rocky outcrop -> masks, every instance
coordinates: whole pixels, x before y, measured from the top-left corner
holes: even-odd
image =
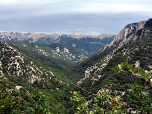
[[[29,58],[23,57],[25,56],[16,49],[12,46],[11,46],[5,42],[1,41],[0,42],[0,72],[1,76],[4,76],[4,74],[8,74],[10,76],[14,75],[15,76],[23,78],[25,80],[30,83],[34,83],[34,82],[38,81],[38,82],[42,80],[42,76],[44,76],[44,75],[50,79],[51,76],[53,76],[53,73],[50,73],[50,71],[47,71],[41,67],[38,67],[35,63],[30,60],[27,59]],[[45,74],[43,73],[46,72]]]
[[[78,63],[88,58],[87,56],[86,56],[82,53],[78,54],[72,53],[69,49],[64,47],[63,49],[59,47],[56,47],[56,50],[52,50],[53,56],[54,58],[59,57],[61,57],[65,60],[72,61],[74,63]]]
[[[130,38],[130,34],[131,35],[143,27],[146,22],[147,21],[141,21],[137,23],[133,23],[129,24],[115,36],[114,40],[110,43],[104,46],[100,51],[102,52],[106,49],[112,47],[110,46],[116,47],[120,47],[125,43],[126,43],[129,38]],[[134,38],[134,42],[136,39],[137,38]]]

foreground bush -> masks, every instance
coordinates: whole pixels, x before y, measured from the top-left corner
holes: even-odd
[[[152,105],[151,107],[152,99],[152,94],[150,94],[152,90],[151,89],[152,82],[150,82],[150,77],[152,76],[152,72],[149,72],[144,70],[139,67],[137,68],[133,68],[132,65],[129,65],[128,62],[124,62],[115,67],[111,68],[113,70],[118,70],[116,71],[127,73],[129,76],[130,74],[129,72],[133,73],[131,75],[138,79],[134,83],[130,85],[131,91],[130,90],[127,94],[127,105],[138,113],[143,114],[148,114],[152,113]],[[109,92],[104,91],[104,92],[102,95],[99,91],[99,94],[95,96],[94,97],[94,102],[89,105],[88,102],[90,101],[86,101],[85,98],[80,95],[80,92],[71,92],[72,95],[71,100],[72,101],[74,105],[74,111],[75,109],[76,113],[85,114],[120,114],[127,113],[126,109],[124,108],[125,106],[123,103],[121,98],[119,97],[112,97],[112,96],[107,93]],[[123,70],[125,66],[126,67],[130,70],[126,71]],[[138,78],[136,75],[135,77],[135,73],[137,75],[138,73]]]

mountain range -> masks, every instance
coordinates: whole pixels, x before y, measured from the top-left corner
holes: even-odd
[[[102,34],[98,36],[94,36],[79,34],[81,35],[71,34],[68,35],[64,34],[52,34],[34,33],[0,32],[0,37],[0,87],[12,92],[16,95],[20,95],[23,100],[21,101],[21,105],[19,105],[19,110],[24,111],[25,114],[31,113],[28,107],[34,107],[34,100],[32,97],[32,93],[35,94],[40,91],[46,96],[47,100],[47,105],[49,105],[49,111],[52,113],[74,113],[73,106],[70,101],[70,91],[81,91],[82,94],[90,99],[86,90],[95,94],[104,89],[108,89],[113,91],[115,93],[121,93],[125,92],[130,89],[129,85],[135,82],[135,78],[123,73],[114,71],[109,69],[123,62],[128,61],[128,63],[136,67],[140,66],[145,70],[152,70],[152,19],[148,19],[147,21],[142,21],[135,23],[131,23],[127,25],[116,35]],[[82,91],[85,89],[86,91]]]
[[[114,39],[115,35],[108,34],[104,33],[97,36],[88,35],[80,34],[68,34],[70,35],[64,34],[53,34],[35,33],[27,33],[9,32],[0,32],[0,39],[7,42],[18,41],[30,40],[31,41],[35,43],[43,44],[47,44],[58,43],[62,44],[68,47],[68,48],[72,48],[76,49],[89,56],[91,56],[99,51],[101,48],[102,47],[108,43],[109,43]]]

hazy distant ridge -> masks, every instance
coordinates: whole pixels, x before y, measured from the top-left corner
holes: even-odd
[[[25,33],[15,32],[0,32],[0,39],[4,41],[19,41],[28,40],[32,40],[33,42],[37,42],[38,40],[38,39],[42,38],[46,37],[44,38],[49,38],[55,41],[56,41],[60,40],[60,36],[64,36],[66,35],[67,37],[76,38],[88,38],[86,37],[93,38],[98,38],[102,39],[107,37],[111,37],[115,35],[104,33],[96,36],[94,35],[77,34],[68,34],[70,35],[66,34],[56,34],[58,33],[52,34],[36,33],[29,32]]]

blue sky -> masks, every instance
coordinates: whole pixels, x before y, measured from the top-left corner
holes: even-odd
[[[140,21],[145,20],[152,17],[152,10],[151,3],[152,5],[152,0],[0,0],[0,31],[24,32],[39,32],[50,33],[71,34],[69,33],[86,34],[97,35],[103,33],[116,34],[123,29],[125,25],[131,23]]]

